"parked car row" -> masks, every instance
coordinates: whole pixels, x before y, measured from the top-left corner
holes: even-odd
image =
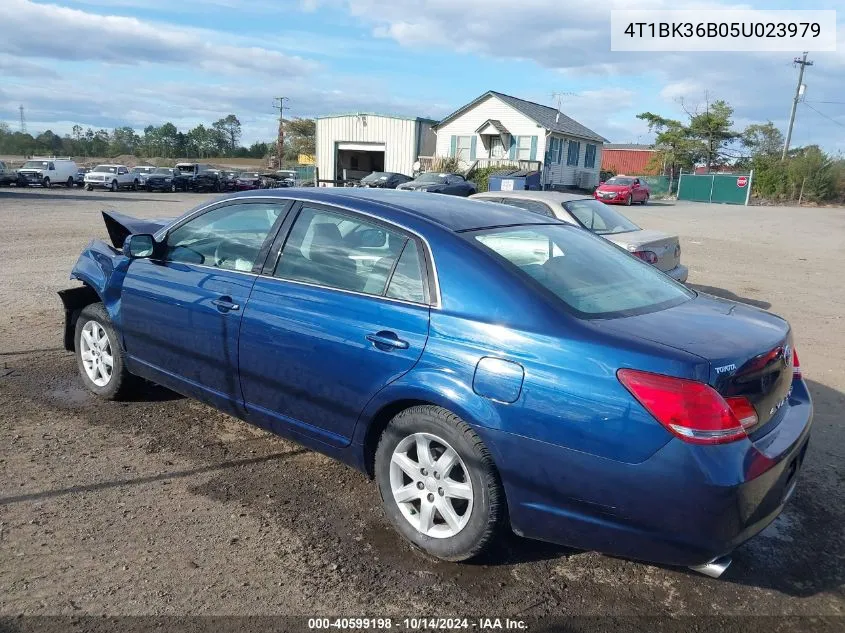
[[[357,186],[365,188],[395,189],[406,191],[420,191],[465,197],[475,194],[478,187],[472,182],[466,180],[464,176],[454,173],[432,172],[424,172],[413,178],[400,173],[375,171],[361,179]]]
[[[14,170],[0,160],[0,186],[39,186],[47,188],[57,184],[71,188],[75,186],[84,187],[89,191],[100,189],[115,191],[122,189],[157,191],[229,192],[256,189],[268,189],[289,187],[296,185],[297,173],[292,170],[279,170],[269,173],[218,169],[209,164],[190,162],[182,162],[173,167],[156,167],[148,164],[132,167],[115,163],[100,164],[92,168],[82,168],[69,158],[46,157],[29,159],[20,169]]]

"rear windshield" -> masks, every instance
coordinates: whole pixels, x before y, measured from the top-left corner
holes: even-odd
[[[609,206],[595,199],[586,199],[565,202],[561,204],[581,225],[597,234],[605,235],[642,230],[626,217]]]
[[[575,314],[584,318],[607,318],[640,314],[660,310],[686,302],[695,296],[692,292],[651,266],[608,242],[572,225],[557,224],[510,227],[470,232],[468,236],[506,264],[519,270],[529,283],[534,282],[563,302]]]
[[[388,180],[392,174],[385,172],[373,172],[360,180],[366,183]]]

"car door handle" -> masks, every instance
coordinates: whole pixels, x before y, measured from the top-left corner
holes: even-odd
[[[399,339],[395,333],[387,331],[381,331],[374,334],[369,334],[365,337],[376,347],[385,351],[392,348],[395,349],[407,349],[409,346],[409,342]]]
[[[212,304],[219,308],[220,310],[225,311],[236,311],[240,309],[239,304],[233,303],[230,298],[226,297],[222,297],[218,299],[212,300]]]

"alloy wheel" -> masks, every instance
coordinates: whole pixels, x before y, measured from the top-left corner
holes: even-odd
[[[457,452],[443,438],[427,433],[414,433],[401,440],[392,453],[390,467],[390,483],[393,497],[405,519],[419,532],[433,538],[449,538],[458,534],[467,524],[472,513],[473,503],[473,488],[467,467]]]
[[[85,372],[90,380],[98,387],[103,387],[108,384],[112,377],[114,368],[114,363],[112,347],[108,334],[101,324],[91,319],[83,327],[80,339],[80,354]]]

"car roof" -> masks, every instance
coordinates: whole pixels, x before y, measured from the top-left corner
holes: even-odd
[[[490,191],[472,195],[471,198],[485,199],[494,198],[510,198],[534,200],[547,203],[562,202],[577,200],[591,200],[593,197],[579,193],[572,193],[553,191],[544,191],[520,190],[518,191]]]
[[[486,204],[460,197],[429,193],[385,189],[335,187],[327,188],[289,188],[281,190],[258,190],[230,194],[226,199],[235,199],[247,197],[276,197],[284,199],[294,198],[308,201],[342,205],[350,209],[368,213],[377,212],[380,207],[458,232],[489,227],[556,223],[554,219],[536,214],[527,213],[522,209],[501,204]]]

